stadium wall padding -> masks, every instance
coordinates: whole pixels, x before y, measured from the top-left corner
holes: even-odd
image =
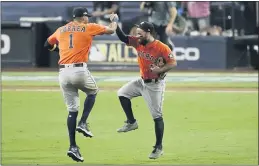
[[[32,23],[31,26],[26,27],[22,27],[18,24],[2,24],[1,44],[2,68],[39,67],[58,68],[58,64],[57,64],[59,57],[57,53],[51,52],[43,48],[44,43],[49,35],[50,35],[60,26],[64,25],[64,22],[42,22],[38,23]],[[217,70],[232,69],[241,66],[249,66],[252,60],[249,60],[245,45],[240,46],[236,46],[233,38],[217,36],[176,36],[171,38],[175,46],[174,50],[178,63],[177,69],[199,69],[204,70],[208,69]],[[138,70],[137,59],[137,52],[132,48],[127,46],[120,41],[116,35],[106,35],[95,37],[89,56],[90,59],[89,66],[92,70]]]

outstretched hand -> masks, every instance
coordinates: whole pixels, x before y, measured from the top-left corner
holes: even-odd
[[[111,23],[112,22],[118,22],[119,20],[119,18],[117,14],[112,13],[110,16]]]

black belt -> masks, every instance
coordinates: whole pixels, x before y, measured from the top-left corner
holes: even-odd
[[[73,67],[83,67],[85,65],[82,63],[76,63],[78,64],[73,64]],[[65,68],[65,65],[59,65],[59,68]]]
[[[153,82],[157,83],[159,79],[158,78],[154,79],[144,79],[142,78],[144,82],[145,83],[149,83]]]

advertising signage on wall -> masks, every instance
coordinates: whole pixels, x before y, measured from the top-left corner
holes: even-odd
[[[37,66],[41,63],[48,67],[56,68],[58,65],[58,61],[59,57],[57,53],[51,53],[48,51],[44,52],[43,45],[48,36],[52,33],[60,23],[58,24],[53,23],[52,29],[48,29],[42,23],[34,24],[35,27],[22,28],[18,26],[10,28],[6,27],[2,28],[1,41],[1,58],[3,67],[8,67],[13,66],[17,67],[24,66],[30,67]],[[174,53],[178,62],[177,69],[226,69],[230,66],[235,66],[238,59],[237,53],[233,52],[234,48],[229,39],[224,37],[216,36],[215,37],[211,36],[180,36],[171,38],[175,46],[173,50]],[[93,45],[90,50],[89,59],[89,66],[96,66],[97,69],[105,70],[110,69],[110,70],[125,69],[133,69],[138,70],[137,59],[138,55],[135,49],[126,45],[120,41],[116,35],[106,35],[104,36],[97,36],[94,38]],[[36,31],[32,29],[39,29]]]
[[[184,69],[192,69],[190,68],[201,69],[205,68],[212,69],[224,69],[226,64],[226,41],[222,38],[210,38],[210,40],[202,38],[197,38],[180,37],[176,38],[173,38],[174,43],[175,47],[173,51],[175,53],[178,64],[177,68]],[[132,63],[136,64],[137,60],[137,53],[135,49],[126,45],[118,40],[117,37],[110,37],[109,40],[100,37],[95,40],[89,56],[90,56],[90,61],[95,64],[99,62],[120,63],[122,62],[126,64],[130,64]]]

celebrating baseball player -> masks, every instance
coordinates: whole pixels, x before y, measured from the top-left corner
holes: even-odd
[[[87,137],[92,137],[93,135],[88,126],[87,119],[94,105],[96,96],[98,91],[98,88],[94,79],[87,67],[88,57],[90,48],[91,48],[93,37],[97,35],[108,34],[113,34],[116,29],[117,25],[114,21],[108,26],[104,26],[93,23],[88,23],[88,17],[91,16],[86,8],[79,7],[73,10],[73,16],[74,20],[63,26],[58,28],[55,33],[50,36],[45,43],[45,47],[46,47],[51,51],[59,51],[60,58],[59,62],[59,81],[60,87],[63,93],[64,100],[66,104],[68,112],[67,125],[69,134],[70,142],[70,146],[67,155],[73,159],[73,160],[83,162],[84,160],[79,151],[75,138],[75,130],[81,133]],[[84,103],[84,107],[82,116],[76,128],[77,118],[79,108],[80,100],[78,90],[84,91],[87,95]]]
[[[133,114],[131,104],[131,99],[139,96],[143,96],[147,104],[154,121],[155,125],[155,129],[156,141],[153,152],[149,156],[150,159],[156,159],[160,157],[163,153],[162,141],[163,137],[164,129],[164,124],[162,114],[162,107],[164,95],[165,87],[165,79],[164,81],[165,73],[167,72],[177,65],[175,57],[168,46],[154,38],[154,27],[152,23],[146,22],[141,22],[137,27],[137,36],[126,36],[122,31],[118,25],[116,31],[116,32],[120,40],[130,46],[132,46],[137,50],[138,54],[138,61],[140,69],[141,78],[132,81],[128,83],[122,87],[118,90],[118,96],[122,107],[126,115],[127,119],[124,126],[118,129],[117,132],[127,132],[138,128],[138,124]],[[111,21],[118,21],[118,17],[116,14],[112,14],[110,18]]]

